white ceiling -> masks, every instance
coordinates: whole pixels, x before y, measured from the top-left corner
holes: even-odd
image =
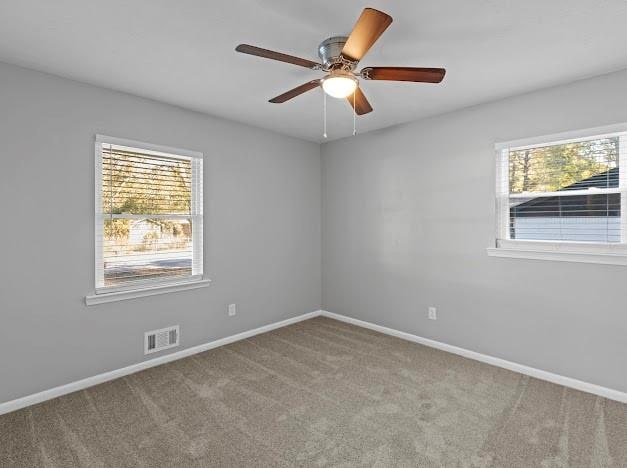
[[[283,104],[268,104],[268,99],[322,74],[304,68],[236,53],[233,48],[241,42],[316,60],[317,45],[327,36],[348,34],[364,6],[375,7],[393,16],[394,21],[362,62],[362,67],[375,65],[445,67],[448,74],[441,85],[385,82],[364,82],[363,87],[375,111],[357,120],[359,133],[511,95],[621,69],[627,67],[627,2],[623,0],[375,0],[367,2],[329,0],[317,1],[275,0],[99,0],[1,0],[0,5],[0,60],[251,124],[312,141],[322,141],[322,93],[317,89]],[[344,137],[352,133],[352,114],[346,102],[329,99],[329,139]]]

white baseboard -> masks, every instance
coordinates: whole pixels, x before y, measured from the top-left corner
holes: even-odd
[[[431,347],[540,379],[621,402],[627,403],[627,393],[574,379],[476,352],[368,322],[342,315],[322,310],[318,310],[213,341],[131,365],[126,367],[107,372],[3,403],[0,403],[0,415],[7,413],[112,380],[153,367],[180,359],[218,347],[321,315],[327,317]]]
[[[0,415],[4,414],[80,390],[143,370],[183,358],[234,342],[318,316],[322,311],[315,311],[298,316],[223,338],[144,361],[125,367],[93,376],[6,402],[0,404]]]
[[[627,404],[627,393],[545,371],[462,348],[375,324],[350,317],[326,311],[321,311],[320,315],[369,329],[451,353],[499,367],[550,382]]]

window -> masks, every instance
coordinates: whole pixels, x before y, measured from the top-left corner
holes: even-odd
[[[203,239],[202,153],[166,148],[108,137],[98,136],[96,140],[96,218],[95,222],[96,274],[96,294],[139,290],[203,280]]]
[[[627,264],[627,126],[620,131],[604,132],[596,130],[496,145],[497,155],[497,185],[496,189],[497,225],[496,247],[488,249],[490,255],[540,258],[575,261]]]

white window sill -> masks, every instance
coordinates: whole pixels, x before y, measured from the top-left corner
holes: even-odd
[[[84,298],[87,306],[111,302],[150,296],[155,295],[207,287],[211,284],[211,279],[202,279],[200,280],[155,286],[134,290],[112,292],[88,295]]]
[[[491,247],[486,249],[489,256],[498,257],[527,259],[587,263],[618,265],[627,265],[627,255],[623,254],[600,253],[539,250],[530,248]]]

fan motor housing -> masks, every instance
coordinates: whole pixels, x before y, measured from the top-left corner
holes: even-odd
[[[346,60],[341,56],[341,52],[348,38],[347,36],[334,36],[324,40],[318,47],[318,55],[321,60],[323,65],[326,70],[341,68],[352,71],[355,67],[356,64]]]

